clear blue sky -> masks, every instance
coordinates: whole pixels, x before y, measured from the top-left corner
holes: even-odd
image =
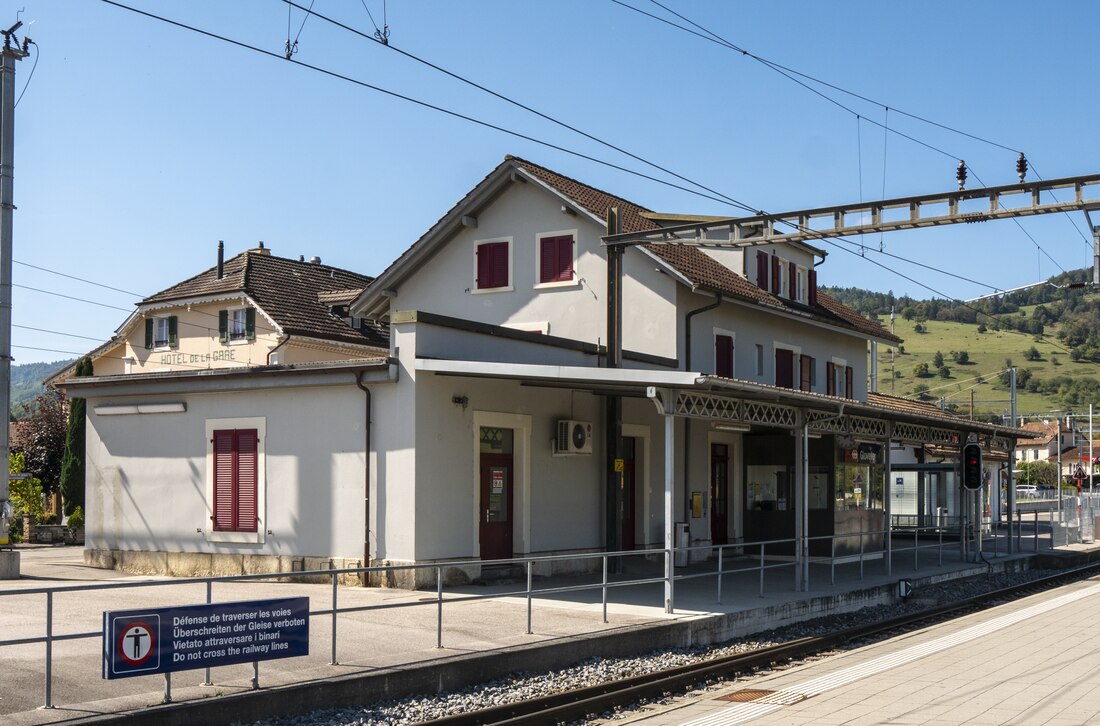
[[[733,216],[735,209],[431,111],[295,66],[89,0],[0,2],[0,20],[10,25],[18,11],[42,55],[16,115],[14,259],[147,295],[212,266],[219,238],[230,256],[263,240],[279,256],[318,255],[327,263],[377,275],[509,152],[524,157],[657,210]],[[987,185],[1015,182],[1015,154],[890,113],[889,125],[948,152],[942,155],[892,134],[884,150],[883,129],[862,121],[859,153],[856,118],[750,59],[603,0],[500,0],[473,2],[387,0],[391,43],[761,209],[782,211],[889,196],[953,189],[956,160],[962,157]],[[1045,179],[1100,172],[1095,40],[1100,4],[1093,2],[927,2],[919,4],[870,2],[668,2],[664,4],[754,53],[905,110],[1024,151]],[[642,171],[644,166],[416,64],[384,47],[312,18],[301,29],[297,59]],[[1064,215],[1020,222],[1057,263],[1049,261],[1013,222],[1004,222],[886,235],[885,250],[1007,289],[1091,263],[1091,249]],[[132,0],[133,5],[282,54],[289,11],[281,1]],[[13,323],[105,340],[126,317],[125,312],[16,287]],[[820,273],[823,284],[853,285],[929,298],[932,292],[857,257],[827,246],[830,254]],[[137,298],[15,265],[13,282],[130,310]],[[990,290],[867,254],[951,297],[974,297]],[[373,35],[374,28],[361,0],[315,0],[314,9]],[[82,352],[96,342],[15,328],[13,344]],[[829,92],[870,120],[884,121],[884,108]],[[16,363],[58,359],[66,355],[15,347]],[[676,19],[648,0],[623,0],[654,14]],[[31,72],[33,56],[16,68],[20,90]],[[363,0],[381,26],[382,0]],[[291,35],[297,35],[304,13],[293,10]]]

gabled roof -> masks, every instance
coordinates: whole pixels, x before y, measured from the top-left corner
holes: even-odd
[[[1055,441],[1058,435],[1058,423],[1043,421],[1032,421],[1024,424],[1021,428],[1038,434],[1037,438],[1026,443],[1030,446],[1046,446]],[[1072,436],[1070,429],[1062,425],[1063,441]]]
[[[801,314],[808,314],[820,320],[886,341],[899,343],[903,341],[876,323],[865,318],[850,308],[820,292],[817,306],[808,306],[773,294],[758,287],[707,255],[696,247],[681,245],[644,245],[645,249],[684,276],[693,286],[741,300]],[[618,207],[624,232],[639,232],[658,228],[652,212],[632,202],[564,176],[520,158],[510,156],[505,159],[532,174],[597,217],[605,218],[610,207]]]
[[[363,331],[356,330],[331,312],[332,296],[342,300],[352,298],[374,280],[370,277],[335,267],[274,256],[268,253],[248,250],[224,262],[222,277],[218,277],[216,266],[144,299],[139,306],[179,302],[197,298],[242,293],[251,298],[278,326],[284,334],[384,348],[388,348],[388,328],[383,324],[373,321],[365,321]]]

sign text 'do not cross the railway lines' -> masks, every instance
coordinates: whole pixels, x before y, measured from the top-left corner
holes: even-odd
[[[109,679],[165,673],[273,659],[308,655],[309,633],[309,598],[301,597],[162,608],[103,612],[104,660],[102,677]]]

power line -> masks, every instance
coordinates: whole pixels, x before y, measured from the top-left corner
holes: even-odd
[[[654,4],[697,28],[708,35],[701,35],[626,4],[618,0],[611,0],[617,4],[681,29],[708,40],[712,39],[719,44],[760,62],[771,69],[814,94],[859,118],[859,114],[853,109],[845,105],[794,77],[786,68],[754,54],[734,44],[723,37],[669,8],[656,0],[649,0]],[[895,129],[889,129],[888,116],[891,107],[830,84],[826,84],[818,79],[811,79],[815,81],[883,107],[887,113],[887,122],[881,124],[871,119],[867,120],[883,128],[885,133],[893,133],[952,159],[961,159],[959,155],[953,154]],[[1065,273],[1065,269],[1047,253],[1017,219],[1012,218],[1016,225],[1046,257]],[[937,123],[933,125],[994,145],[1006,150],[1016,152],[1014,149]],[[977,180],[985,187],[985,183],[971,170]],[[885,184],[885,150],[884,152],[884,186]],[[920,118],[906,112],[907,116]],[[797,74],[810,78],[804,74]]]
[[[147,296],[141,294],[108,285],[43,267],[13,259],[14,263],[27,267],[91,285],[132,296],[141,299]]]
[[[751,206],[641,156],[509,97],[427,60],[389,44],[389,48],[404,56],[517,107],[658,170],[720,197],[719,199],[684,188],[678,185],[670,186],[715,201],[722,202],[753,213],[766,214]],[[283,0],[288,6],[302,10],[324,21],[367,40],[378,42],[375,38],[315,11],[303,7],[292,0]],[[996,291],[1000,288],[896,255],[887,255],[896,259]],[[617,166],[613,168],[633,174],[638,173]],[[885,154],[884,163],[883,195],[885,195]],[[604,164],[601,160],[583,157]],[[880,253],[885,254],[880,241]],[[641,177],[652,180],[647,174]]]
[[[886,109],[888,104],[871,98],[755,54],[734,44],[659,3],[654,3],[703,31],[698,32],[618,0],[610,0],[615,4],[710,42],[735,51],[777,71],[784,71],[845,94]],[[1020,150],[930,119],[890,106],[891,110],[910,118],[971,139],[1014,153],[1019,153]]]
[[[754,214],[758,211],[718,191],[632,152],[519,101],[500,93],[472,80],[391,44],[384,44],[390,49],[407,58],[439,72],[514,106],[646,165],[720,197],[719,199],[704,195],[700,195],[710,200],[729,204]],[[354,28],[314,11],[307,11],[319,19],[367,40],[382,43],[376,39]],[[282,0],[289,6],[303,10],[307,10],[292,0]],[[636,175],[636,172],[612,165],[615,169]],[[583,156],[587,160],[607,165],[604,161]],[[550,147],[575,155],[577,153],[558,147]],[[642,175],[645,178],[664,184],[668,183]],[[684,191],[694,192],[675,185],[669,185]],[[548,145],[543,142],[535,140],[539,144]]]
[[[583,159],[698,196],[733,205],[757,215],[764,216],[768,214],[726,195],[720,199],[686,187],[579,152],[479,119],[463,114],[317,66],[290,58],[289,62],[325,75],[442,113],[487,128]],[[863,259],[945,299],[950,300],[992,320],[1001,322],[996,316],[977,309],[915,279],[831,241],[822,232],[784,220],[776,220],[824,242]],[[146,17],[273,58],[284,60],[280,56],[258,47],[111,0],[100,0],[105,3]],[[837,236],[841,240],[850,245],[859,246],[850,240]],[[951,274],[939,269],[942,274]]]
[[[104,342],[99,338],[45,329],[12,323],[12,327],[22,329],[74,338],[78,338],[95,341],[100,343]]]
[[[26,44],[35,46],[35,55],[33,64],[23,88],[20,93],[13,106],[17,107],[30,84],[37,66],[40,54],[40,48],[38,44],[28,38],[25,38]]]

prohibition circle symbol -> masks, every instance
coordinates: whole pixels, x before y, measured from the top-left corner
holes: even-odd
[[[138,666],[144,663],[154,653],[155,639],[153,631],[145,622],[136,621],[127,624],[122,630],[119,636],[117,646],[117,652],[120,658],[127,664],[131,666]]]

